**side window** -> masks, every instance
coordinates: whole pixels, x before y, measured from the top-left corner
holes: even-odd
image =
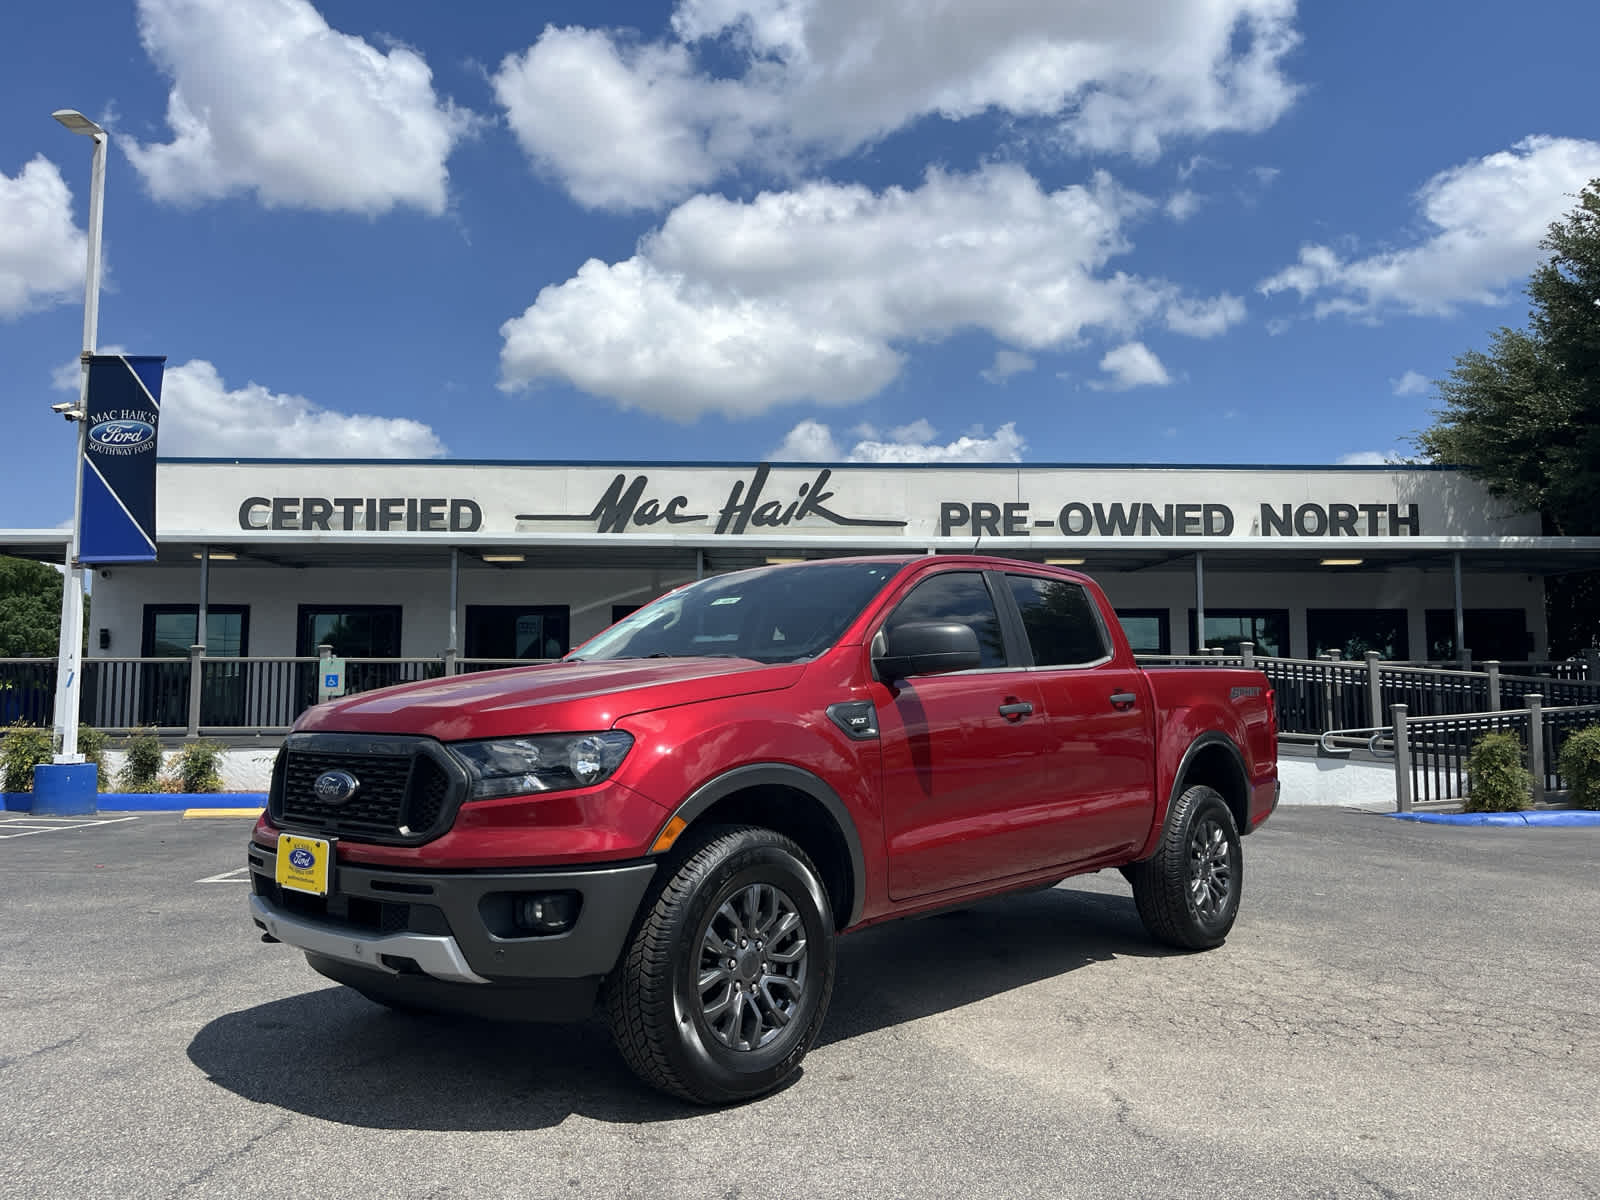
[[[1074,583],[1029,576],[1007,575],[1007,581],[1020,612],[1036,666],[1077,665],[1099,661],[1109,654],[1101,625],[1090,599],[1082,587]]]
[[[917,585],[897,607],[886,623],[886,631],[910,622],[945,622],[966,624],[975,631],[982,657],[981,668],[1006,667],[1004,645],[999,619],[991,596],[981,574],[974,572],[950,572],[938,575]]]

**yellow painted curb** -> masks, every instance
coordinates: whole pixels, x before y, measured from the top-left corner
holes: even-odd
[[[191,808],[184,810],[182,819],[203,818],[248,817],[253,819],[259,817],[264,810],[258,807],[256,808]]]

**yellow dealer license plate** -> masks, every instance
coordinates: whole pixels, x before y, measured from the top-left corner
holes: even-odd
[[[276,865],[276,881],[282,887],[318,896],[328,895],[333,853],[332,841],[280,833]]]

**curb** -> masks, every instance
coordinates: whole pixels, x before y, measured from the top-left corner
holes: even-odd
[[[1518,813],[1391,813],[1379,814],[1396,819],[1436,824],[1487,826],[1544,827],[1600,827],[1600,811],[1580,810],[1564,810]]]
[[[105,813],[192,813],[210,816],[254,816],[267,806],[267,792],[99,792],[94,798],[94,811]],[[5,810],[9,813],[30,813],[34,799],[32,792],[5,792]]]

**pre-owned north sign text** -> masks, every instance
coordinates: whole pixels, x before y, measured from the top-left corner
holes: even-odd
[[[1052,518],[1034,518],[1029,502],[943,501],[940,506],[939,536],[967,533],[993,537],[1046,536],[1230,536],[1237,523],[1232,507],[1218,503],[1153,504],[1146,502],[1068,502]],[[1421,536],[1419,505],[1381,503],[1281,504],[1261,503],[1259,510],[1260,536]]]

